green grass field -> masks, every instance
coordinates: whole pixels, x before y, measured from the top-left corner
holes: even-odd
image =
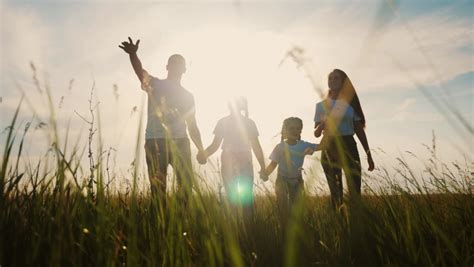
[[[472,266],[474,262],[474,211],[472,162],[462,166],[456,163],[444,163],[433,160],[426,164],[426,177],[416,177],[407,162],[401,159],[398,174],[404,180],[396,182],[385,169],[378,169],[374,175],[384,184],[376,190],[366,189],[362,198],[348,202],[336,211],[332,209],[327,196],[307,195],[298,202],[287,224],[282,224],[277,216],[275,197],[270,193],[256,196],[254,219],[246,220],[217,195],[200,183],[196,183],[195,191],[185,207],[176,194],[168,194],[168,209],[161,209],[148,193],[137,189],[137,169],[130,176],[131,186],[129,191],[120,193],[109,191],[104,181],[107,174],[105,164],[93,154],[89,143],[89,157],[94,160],[86,176],[81,178],[78,169],[89,169],[81,165],[77,148],[67,152],[56,145],[52,146],[53,161],[37,162],[23,170],[18,164],[22,157],[24,134],[17,126],[18,109],[6,135],[0,175],[0,266],[202,266]],[[58,140],[52,115],[51,126],[53,140]]]
[[[69,187],[53,192],[38,191],[27,194],[15,192],[3,196],[1,218],[1,266],[45,265],[50,266],[82,266],[86,265],[109,266],[123,265],[138,266],[281,266],[380,266],[384,265],[405,266],[470,266],[474,259],[473,213],[474,209],[472,194],[450,193],[435,195],[384,195],[364,197],[362,203],[335,212],[330,209],[327,197],[306,197],[284,232],[275,213],[275,200],[271,197],[260,197],[256,199],[255,220],[246,223],[234,214],[213,195],[196,195],[187,208],[182,207],[170,197],[171,205],[164,215],[159,215],[149,197],[134,195],[104,195],[94,201]]]

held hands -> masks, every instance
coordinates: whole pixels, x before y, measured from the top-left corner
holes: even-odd
[[[265,182],[266,180],[267,182],[269,178],[264,168],[262,168],[259,172],[260,179]]]
[[[198,162],[198,163],[202,165],[207,163],[207,156],[205,151],[203,150],[202,150],[197,153],[196,158]]]
[[[312,149],[313,148],[307,147],[304,151],[304,153],[303,151],[304,155],[314,155],[312,154],[316,151]]]
[[[137,40],[135,44],[133,44],[132,38],[128,37],[129,42],[124,41],[124,42],[120,43],[123,45],[119,45],[119,48],[123,49],[127,54],[134,54],[137,52],[140,40]]]

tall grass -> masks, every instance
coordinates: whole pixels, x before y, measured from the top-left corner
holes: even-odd
[[[17,164],[22,158],[22,146],[27,130],[19,134],[18,118],[21,102],[13,117],[7,133],[1,168],[0,229],[0,266],[82,266],[86,265],[109,266],[125,265],[134,266],[377,266],[385,265],[406,266],[471,266],[474,262],[474,235],[473,166],[470,161],[464,164],[439,162],[434,156],[426,164],[425,177],[418,177],[411,168],[408,160],[400,158],[396,178],[383,168],[367,179],[374,181],[360,201],[347,202],[339,210],[332,210],[328,196],[304,196],[297,204],[286,226],[281,223],[276,213],[276,200],[272,193],[256,196],[254,219],[246,220],[202,182],[197,182],[187,205],[183,205],[178,193],[167,194],[167,208],[161,211],[159,202],[146,191],[138,190],[137,183],[139,176],[137,165],[129,178],[132,182],[132,190],[127,192],[108,190],[103,178],[109,175],[102,156],[103,148],[99,141],[96,156],[91,142],[82,150],[75,146],[72,152],[67,153],[67,146],[61,147],[56,127],[50,128],[56,162],[52,167],[42,160],[24,169]],[[80,167],[83,150],[88,150],[91,165],[87,168]],[[79,175],[78,169],[90,170],[84,178]],[[90,122],[90,133],[94,133],[95,122],[84,118]],[[98,115],[91,102],[91,116]],[[136,156],[141,148],[137,139]],[[12,150],[18,142],[18,151]]]

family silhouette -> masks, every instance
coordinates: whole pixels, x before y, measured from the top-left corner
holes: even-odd
[[[221,175],[229,204],[241,207],[250,217],[253,211],[254,191],[253,193],[254,173],[252,158],[252,151],[260,165],[259,177],[266,182],[270,174],[277,168],[277,177],[275,184],[278,212],[282,219],[286,218],[295,202],[303,192],[304,184],[302,169],[305,156],[311,155],[316,151],[322,151],[321,162],[331,192],[331,203],[335,209],[343,203],[342,171],[344,172],[350,197],[359,196],[361,192],[361,164],[354,133],[359,139],[367,156],[369,172],[375,168],[365,131],[366,120],[357,94],[347,74],[343,70],[335,69],[328,75],[328,84],[329,90],[326,98],[316,104],[314,119],[314,136],[321,139],[319,144],[301,140],[303,121],[295,116],[284,120],[281,130],[281,142],[276,145],[269,157],[270,163],[266,166],[262,149],[258,138],[259,134],[256,124],[249,116],[247,99],[240,96],[229,101],[228,105],[230,114],[220,119],[215,125],[213,142],[205,149],[202,143],[200,132],[195,119],[195,104],[193,95],[181,85],[181,79],[186,70],[186,62],[183,56],[176,54],[169,57],[167,65],[167,77],[163,79],[153,76],[144,70],[137,55],[140,39],[135,44],[130,37],[119,46],[128,54],[134,71],[141,83],[141,87],[148,95],[147,123],[145,138],[146,161],[152,193],[158,200],[162,206],[166,207],[166,180],[168,165],[172,166],[177,178],[178,191],[184,198],[184,203],[191,195],[194,177],[192,166],[190,144],[188,133],[198,152],[195,159],[201,164],[206,164],[208,158],[221,147]]]

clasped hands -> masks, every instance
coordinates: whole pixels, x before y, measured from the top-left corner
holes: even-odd
[[[196,156],[196,160],[197,158],[198,163],[202,165],[207,163],[207,160],[208,156],[205,150],[202,150],[198,151],[198,152]]]

